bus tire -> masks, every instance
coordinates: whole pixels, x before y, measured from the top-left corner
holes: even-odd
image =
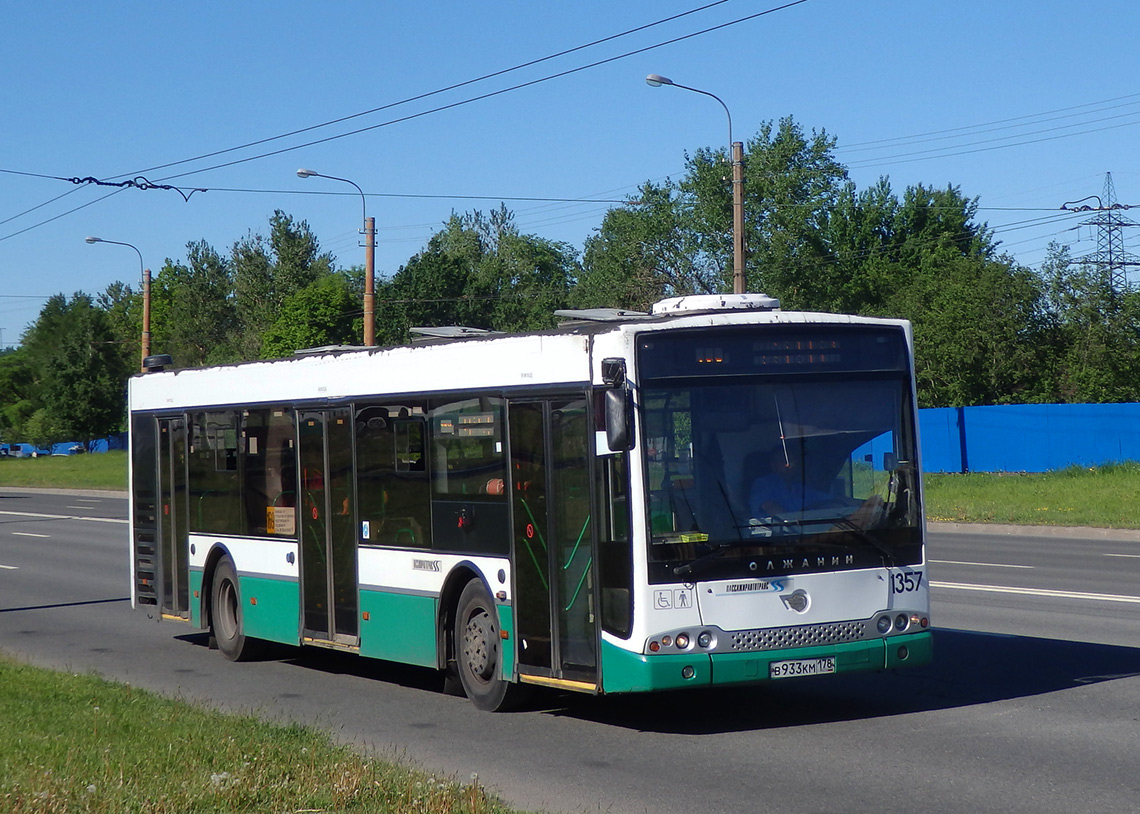
[[[455,619],[454,640],[456,668],[465,694],[478,709],[489,711],[500,711],[510,707],[519,694],[517,685],[500,678],[502,659],[502,642],[495,604],[481,580],[471,579],[460,593]]]
[[[249,638],[244,635],[243,620],[243,609],[239,585],[234,564],[229,556],[224,556],[216,565],[213,576],[211,595],[211,631],[219,649],[225,658],[231,661],[244,661],[255,657],[260,649],[258,640]]]

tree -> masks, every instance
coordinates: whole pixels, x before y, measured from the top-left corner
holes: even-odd
[[[1040,289],[1032,272],[1005,261],[962,255],[954,247],[944,246],[900,265],[899,278],[906,272],[907,281],[888,297],[884,311],[913,321],[916,352],[916,374],[920,406],[949,406],[1042,401],[1047,389],[1039,376],[1044,362],[1040,336]]]
[[[239,325],[234,345],[239,358],[257,358],[262,348],[262,334],[278,321],[280,311],[287,299],[335,270],[331,254],[321,252],[319,243],[306,221],[295,221],[293,217],[277,209],[270,219],[270,233],[268,238],[252,233],[233,245],[230,256],[233,273],[233,299]]]
[[[0,438],[9,441],[18,440],[23,434],[24,423],[35,413],[36,405],[34,399],[35,376],[33,368],[29,362],[27,348],[22,348],[0,354]]]
[[[68,439],[92,440],[120,430],[125,412],[125,384],[128,374],[105,313],[95,306],[91,298],[78,292],[64,307],[52,353],[46,358],[42,373],[41,392],[43,407],[49,414],[51,426]],[[35,331],[42,328],[38,322]]]
[[[298,349],[347,344],[351,344],[357,332],[355,319],[360,307],[351,281],[345,274],[333,273],[316,280],[287,298],[276,320],[264,333],[260,350],[261,359],[276,358],[291,355]]]
[[[597,236],[587,241],[579,293],[575,291],[575,301],[583,307],[607,305],[644,308],[663,296],[732,290],[732,196],[726,151],[705,148],[686,158],[686,173],[679,183],[644,184],[639,200],[608,213]],[[820,268],[829,262],[822,236],[823,225],[846,180],[846,171],[832,156],[835,140],[824,132],[807,133],[789,116],[775,125],[767,122],[746,145],[744,195],[748,288],[780,297],[796,308],[817,297],[811,284]],[[606,291],[617,295],[606,303]]]
[[[204,241],[187,243],[187,264],[176,263],[168,259],[152,284],[152,346],[156,352],[169,353],[180,368],[235,361],[234,336],[237,330],[237,320],[231,293],[233,289],[230,262]]]
[[[708,292],[695,258],[696,250],[691,244],[691,236],[681,225],[676,187],[670,181],[661,186],[648,182],[642,186],[638,200],[620,209],[612,209],[607,213],[597,234],[589,237],[585,244],[581,274],[569,297],[576,308],[611,307],[645,311],[656,301],[675,294]]]
[[[1098,267],[1074,262],[1067,247],[1052,243],[1040,273],[1045,293],[1045,342],[1051,353],[1051,364],[1048,370],[1052,387],[1051,399],[1063,402],[1119,402],[1140,400],[1140,293],[1131,290],[1122,292],[1114,290],[1111,280]]]
[[[572,247],[518,232],[510,212],[501,206],[487,215],[477,212],[461,216],[453,214],[442,230],[431,237],[426,249],[416,255],[378,288],[378,340],[387,344],[407,341],[409,328],[416,326],[464,325],[470,327],[507,331],[533,330],[555,326],[554,310],[566,306],[577,266]]]

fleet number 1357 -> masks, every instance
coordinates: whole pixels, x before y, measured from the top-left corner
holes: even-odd
[[[894,593],[908,593],[916,591],[921,587],[923,576],[923,571],[913,571],[909,572],[900,572],[892,575],[892,585]]]

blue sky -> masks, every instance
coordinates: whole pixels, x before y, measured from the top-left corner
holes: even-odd
[[[1097,248],[1087,215],[1060,213],[1062,203],[1101,193],[1111,171],[1119,203],[1140,205],[1140,88],[1131,49],[1140,26],[1140,5],[1133,0],[1104,0],[1091,9],[1058,0],[811,0],[779,10],[780,0],[729,0],[656,26],[651,24],[707,5],[697,0],[460,3],[420,2],[83,3],[67,0],[53,4],[13,3],[6,10],[0,65],[0,343],[13,345],[52,293],[98,292],[114,281],[137,282],[139,259],[128,247],[85,244],[88,234],[136,245],[155,273],[167,258],[184,261],[187,241],[205,240],[222,252],[251,231],[264,231],[275,208],[307,221],[343,267],[362,263],[360,194],[344,183],[295,177],[299,166],[350,179],[362,187],[378,227],[377,271],[389,275],[420,249],[452,212],[494,208],[503,199],[523,231],[581,248],[613,200],[633,194],[642,181],[682,175],[685,152],[728,142],[725,113],[712,99],[675,88],[649,88],[643,78],[652,72],[719,95],[732,111],[735,139],[746,140],[765,121],[791,114],[807,130],[824,130],[838,138],[837,154],[861,189],[887,175],[898,194],[910,184],[955,185],[980,200],[981,215],[1020,263],[1038,265],[1050,240],[1070,243],[1078,256]],[[243,149],[237,147],[428,94],[644,26],[636,33],[415,101]],[[59,178],[122,180],[140,175],[152,182],[206,190],[185,199],[175,190],[77,186]],[[1126,230],[1126,249],[1140,254],[1139,230]],[[596,203],[543,202],[541,198],[590,199]]]

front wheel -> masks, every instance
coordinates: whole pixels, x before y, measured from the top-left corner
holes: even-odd
[[[260,649],[258,640],[249,638],[244,635],[243,620],[243,610],[239,585],[234,565],[231,559],[227,556],[218,562],[214,572],[211,595],[211,629],[218,648],[226,659],[233,661],[248,660],[255,657]]]
[[[481,581],[473,578],[464,588],[459,599],[455,621],[454,641],[457,670],[464,692],[477,708],[488,711],[498,711],[510,707],[519,696],[519,686],[500,678],[502,659],[502,639],[494,602]]]

